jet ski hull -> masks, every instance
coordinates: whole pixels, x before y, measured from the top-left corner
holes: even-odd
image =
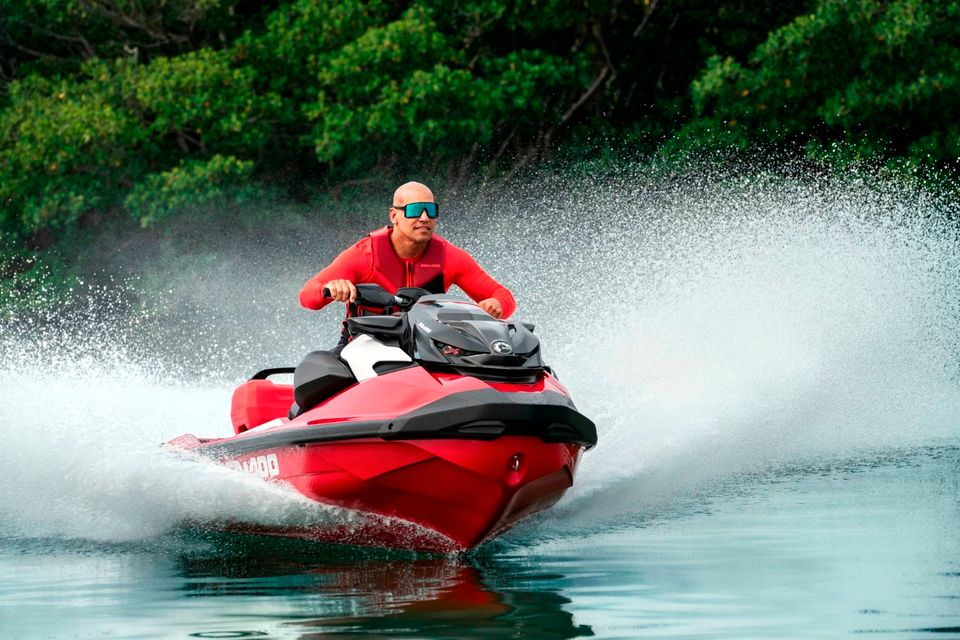
[[[354,510],[364,514],[353,521],[294,528],[276,528],[242,525],[229,528],[337,543],[443,552],[463,551],[474,547],[512,527],[518,520],[556,504],[572,483],[582,447],[574,444],[546,443],[534,436],[506,436],[488,441],[454,439],[377,441],[363,439],[279,447],[232,457],[218,457],[220,463],[288,484],[306,497],[320,503]],[[194,450],[204,455],[203,444]]]

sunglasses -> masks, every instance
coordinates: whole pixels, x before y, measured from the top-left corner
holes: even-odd
[[[425,212],[430,219],[436,219],[438,215],[439,209],[437,204],[433,202],[416,202],[414,203],[409,203],[402,207],[394,205],[391,206],[392,209],[402,209],[406,218],[414,219],[418,218]]]

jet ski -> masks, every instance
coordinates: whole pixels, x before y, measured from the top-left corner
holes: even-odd
[[[271,527],[234,523],[224,528],[347,544],[445,552],[469,550],[502,533],[522,519],[555,504],[572,484],[581,454],[597,444],[596,425],[577,410],[569,394],[543,359],[533,324],[493,318],[475,304],[413,288],[400,289],[394,296],[375,284],[361,284],[344,327],[350,339],[338,356],[328,351],[313,351],[295,368],[264,369],[235,389],[230,412],[235,435],[224,438],[199,438],[188,433],[165,445],[291,487],[310,500],[360,513],[362,517],[341,519],[313,526]],[[275,376],[293,373],[292,384],[278,383]]]

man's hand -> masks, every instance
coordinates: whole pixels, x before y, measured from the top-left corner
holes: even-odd
[[[496,319],[500,319],[503,314],[502,304],[495,298],[488,298],[477,303],[480,308]]]
[[[323,287],[329,290],[330,296],[333,300],[341,302],[355,302],[357,293],[356,287],[351,281],[344,279],[338,279],[326,283]]]

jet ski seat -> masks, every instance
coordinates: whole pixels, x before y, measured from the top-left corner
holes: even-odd
[[[297,415],[316,406],[333,395],[357,382],[349,367],[330,351],[315,351],[306,355],[303,360],[294,370],[293,398],[296,402],[290,409],[289,415],[291,419]]]

